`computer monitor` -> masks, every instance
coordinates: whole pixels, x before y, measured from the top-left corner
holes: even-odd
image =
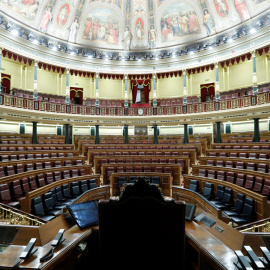
[[[186,206],[185,215],[185,219],[189,221],[192,221],[194,217],[194,214],[196,209],[196,205],[187,203],[185,204]]]
[[[84,228],[99,224],[98,205],[98,201],[96,200],[92,200],[94,201],[89,201],[75,204],[67,205],[67,208],[77,224],[80,229],[84,229]]]

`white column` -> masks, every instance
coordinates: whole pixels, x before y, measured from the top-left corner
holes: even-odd
[[[99,107],[99,73],[96,73],[96,107]]]
[[[153,107],[156,108],[157,106],[157,81],[156,74],[153,74],[153,82],[154,86],[153,99]]]
[[[38,84],[36,83],[38,83],[37,80],[38,79],[37,75],[38,71],[37,73],[38,69],[38,62],[39,61],[35,60],[34,73],[34,100],[37,101],[37,95],[38,97],[37,88]]]
[[[124,77],[125,93],[125,94],[124,98],[125,100],[124,104],[125,108],[128,108],[128,88],[127,90],[128,86],[128,74],[125,74]]]
[[[256,95],[258,91],[257,79],[257,75],[256,60],[256,51],[253,51],[252,53],[251,51],[253,63],[253,95]]]
[[[219,101],[220,97],[220,91],[219,76],[219,64],[217,61],[215,64],[216,77],[215,92],[216,101]]]
[[[186,105],[187,103],[187,89],[186,84],[187,86],[186,81],[186,70],[183,70],[183,104]]]
[[[69,90],[70,86],[69,86],[70,84],[69,80],[70,78],[70,69],[68,68],[66,68],[66,103],[68,106],[70,99],[70,88]]]

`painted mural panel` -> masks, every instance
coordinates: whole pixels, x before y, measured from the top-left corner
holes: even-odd
[[[53,17],[52,16],[52,6],[48,6],[44,12],[43,14],[39,28],[40,31],[43,32],[47,32],[48,26],[50,22],[52,22]]]
[[[182,2],[178,3],[174,3],[165,10],[163,11],[160,23],[161,25],[161,32],[162,42],[173,41],[177,40],[184,36],[201,33],[201,31],[196,12],[192,7]]]
[[[90,4],[92,2],[102,2],[116,5],[117,6],[120,8],[122,7],[122,0],[90,0]]]
[[[57,23],[59,27],[63,27],[66,23],[69,16],[70,11],[70,7],[68,3],[64,4],[60,9],[57,17]]]
[[[119,45],[119,23],[117,15],[112,11],[108,9],[104,8],[97,8],[89,13],[84,22],[84,29],[82,37],[82,40],[89,41],[92,43],[103,45],[101,44],[110,44]]]
[[[34,21],[36,17],[38,11],[42,2],[42,1],[33,0],[11,1],[1,0],[0,3],[1,6],[3,6],[3,10],[8,9],[12,11],[14,13],[21,16],[25,19],[30,21]]]
[[[250,18],[249,12],[246,5],[246,1],[244,0],[234,0],[234,3],[235,7],[241,18],[242,22]]]
[[[219,16],[224,17],[226,17],[228,15],[229,11],[229,7],[226,0],[213,0],[216,8],[216,10]]]

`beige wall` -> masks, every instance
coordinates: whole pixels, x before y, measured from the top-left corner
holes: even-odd
[[[222,68],[219,65],[219,72],[220,92],[252,86],[252,59],[233,66]],[[34,65],[30,66],[7,59],[2,57],[2,72],[11,75],[11,87],[29,90],[33,90],[34,80]],[[55,72],[46,71],[42,69],[38,69],[38,92],[45,93],[56,94],[65,96],[66,88],[66,74],[58,74]],[[183,76],[164,78],[157,79],[157,98],[171,98],[183,96]],[[99,79],[99,95],[100,99],[124,99],[125,93],[124,84],[124,80],[119,80]],[[208,83],[215,82],[215,69],[206,72],[187,75],[187,95],[200,96],[200,85]],[[95,79],[82,77],[74,75],[70,77],[70,87],[80,87],[84,89],[84,98],[95,98]],[[269,61],[268,57],[263,54],[262,56],[256,55],[258,85],[268,82],[270,78]],[[132,93],[130,87],[130,82],[128,79],[128,98],[132,100]],[[151,100],[153,97],[153,83],[152,81],[151,90],[149,96]]]
[[[119,80],[99,79],[99,98],[102,99],[124,99],[124,82],[121,80]]]
[[[183,96],[183,76],[179,77],[172,77],[161,79],[163,78],[157,79],[157,98],[168,98],[179,97]]]

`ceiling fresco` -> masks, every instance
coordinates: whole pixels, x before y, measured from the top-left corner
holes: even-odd
[[[0,0],[0,10],[7,15],[33,29],[68,42],[91,47],[122,50],[139,50],[168,47],[196,41],[206,37],[211,36],[250,20],[270,8],[270,0],[5,0]]]

